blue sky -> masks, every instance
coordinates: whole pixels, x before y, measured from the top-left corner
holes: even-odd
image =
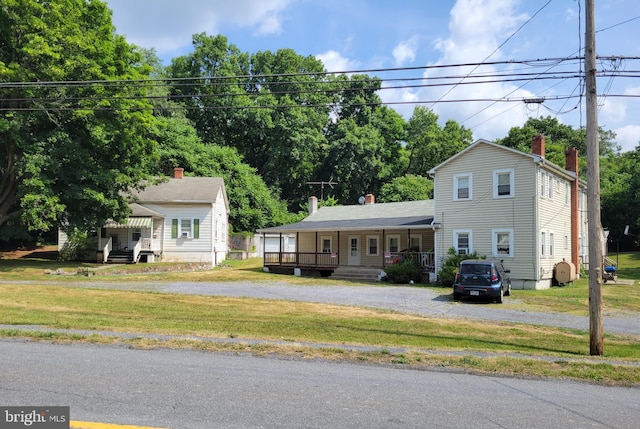
[[[303,56],[312,55],[322,60],[328,72],[417,67],[503,61],[538,60],[576,56],[584,36],[584,0],[218,0],[107,0],[118,33],[125,35],[129,42],[156,50],[165,63],[191,50],[191,35],[196,33],[221,34],[241,50],[250,53],[288,48]],[[452,119],[472,130],[475,138],[495,139],[505,137],[511,127],[520,126],[529,118],[550,115],[571,126],[585,125],[585,104],[578,98],[563,98],[581,93],[577,78],[559,79],[561,73],[580,71],[579,63],[534,62],[519,64],[435,68],[367,73],[385,79],[381,98],[405,117],[410,117],[416,102],[433,109],[443,122]],[[624,150],[633,150],[640,142],[640,60],[627,59],[616,63],[599,62],[598,69],[614,70],[634,76],[600,77],[597,83],[600,97],[599,126],[617,133],[617,141]],[[640,2],[633,0],[596,0],[597,54],[603,56],[640,57]],[[417,83],[438,82],[437,77],[461,76],[457,82],[470,73],[492,74],[506,72],[531,73],[538,78],[525,82],[488,82],[472,85],[406,88]],[[524,99],[545,99],[543,104],[523,103]],[[551,79],[540,79],[539,73],[548,73]],[[427,78],[410,82],[410,78]]]

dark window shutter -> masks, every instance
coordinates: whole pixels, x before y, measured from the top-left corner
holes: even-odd
[[[173,238],[177,238],[178,236],[178,219],[172,219],[172,228],[171,237]]]
[[[199,238],[199,219],[194,219],[193,221],[193,225],[194,229],[193,234],[194,238]]]

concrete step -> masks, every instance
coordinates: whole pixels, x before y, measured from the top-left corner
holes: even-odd
[[[379,274],[383,271],[381,268],[373,267],[363,267],[345,266],[341,266],[336,269],[330,277],[332,279],[346,280],[359,281],[378,281]]]

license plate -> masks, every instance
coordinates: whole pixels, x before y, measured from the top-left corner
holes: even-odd
[[[470,295],[473,296],[479,296],[480,292],[479,294],[479,291],[470,291]]]

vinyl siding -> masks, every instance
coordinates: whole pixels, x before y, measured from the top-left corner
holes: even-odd
[[[536,163],[532,157],[490,145],[480,144],[439,167],[435,175],[435,222],[442,224],[436,236],[436,263],[441,264],[450,248],[455,246],[455,230],[463,230],[471,234],[472,249],[479,255],[504,260],[505,267],[511,270],[511,276],[522,288],[541,288],[550,286],[554,267],[561,260],[571,261],[571,215],[569,179],[559,175],[544,165]],[[496,198],[494,191],[494,171],[512,168],[514,176],[514,196],[509,198]],[[494,255],[493,250],[493,232],[497,229],[513,231],[513,255]],[[455,178],[465,174],[472,178],[471,198],[467,200],[456,200],[454,194]],[[586,226],[582,208],[587,199],[581,198],[580,226]],[[551,254],[550,239],[553,235],[553,254]],[[550,196],[549,185],[554,186]]]
[[[214,262],[213,247],[213,235],[212,226],[213,220],[211,204],[204,203],[202,204],[146,204],[145,206],[153,210],[164,214],[164,235],[162,239],[164,246],[162,258],[163,261],[205,262]],[[199,238],[193,238],[193,229],[191,237],[187,238],[180,237],[176,238],[172,238],[172,223],[173,219],[199,219]]]

